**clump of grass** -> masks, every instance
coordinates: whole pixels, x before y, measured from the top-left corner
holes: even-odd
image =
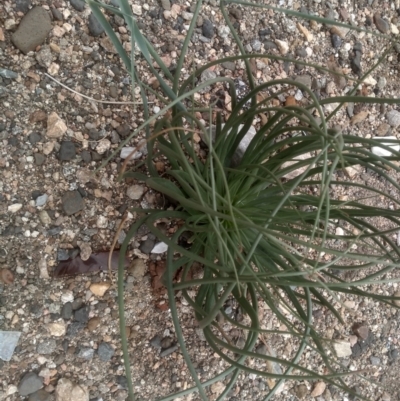
[[[346,96],[318,100],[310,89],[287,78],[255,85],[248,60],[262,55],[247,55],[227,16],[223,1],[221,10],[242,54],[205,64],[182,82],[180,74],[201,5],[199,0],[173,76],[138,28],[127,1],[120,0],[120,10],[89,0],[90,7],[105,28],[131,75],[133,83],[140,86],[146,120],[121,146],[145,128],[147,137],[148,155],[146,161],[147,175],[135,170],[123,172],[122,178],[129,176],[145,182],[147,186],[165,195],[178,206],[173,210],[135,210],[140,216],[130,229],[122,246],[121,260],[138,228],[143,224],[158,238],[168,244],[167,267],[164,279],[168,292],[171,313],[181,350],[196,386],[161,399],[167,401],[197,390],[202,400],[207,400],[207,385],[230,377],[219,401],[227,396],[241,372],[254,373],[267,379],[271,390],[266,400],[272,397],[284,380],[323,380],[353,394],[345,381],[348,374],[332,355],[333,343],[313,326],[312,312],[315,305],[325,307],[342,323],[342,318],[336,307],[342,294],[367,297],[392,305],[393,297],[376,294],[367,288],[372,284],[384,283],[386,275],[399,266],[399,249],[391,237],[400,227],[400,208],[389,209],[370,204],[370,199],[380,197],[380,204],[400,204],[390,190],[400,191],[398,183],[390,177],[388,170],[400,171],[397,163],[400,153],[375,140],[352,136],[330,127],[330,123],[345,102],[382,103],[399,103],[397,99],[382,99],[354,96],[355,89]],[[185,345],[175,300],[177,289],[191,307],[209,345],[230,367],[205,384],[200,381]],[[160,99],[167,105],[156,115],[151,117],[147,108],[146,91],[153,91],[140,80],[135,67],[134,51],[127,55],[100,8],[123,15],[131,33],[132,47],[136,46],[159,82],[165,97]],[[226,76],[195,85],[203,71],[217,64],[238,59],[245,61],[250,87],[249,93],[241,100],[237,100],[234,81]],[[207,124],[195,117],[200,108],[193,100],[194,93],[221,82],[229,88],[232,110],[223,123],[223,114],[215,107],[209,106],[210,120]],[[297,346],[288,359],[255,352],[256,344],[270,334],[291,337]],[[357,166],[369,170],[387,181],[389,189],[385,191],[346,179],[339,179],[337,173]],[[121,266],[118,277],[121,336],[130,396],[134,400],[125,331],[123,287],[123,270]],[[306,106],[273,107],[272,99],[294,87],[300,88],[310,101]],[[325,368],[325,373],[310,371],[301,360],[306,347],[318,355]],[[264,330],[258,316],[259,306],[269,309],[282,330]],[[222,316],[226,325],[243,333],[246,342],[241,348],[233,344],[219,323]],[[335,196],[332,186],[346,190],[361,190],[368,194],[366,198],[344,200]],[[155,224],[162,217],[179,223],[175,234],[168,238]],[[261,115],[268,117],[258,124],[245,152],[238,157],[237,151],[256,118]],[[165,157],[168,168],[161,177],[154,166],[154,157]],[[227,301],[235,303],[243,318],[238,319],[227,314],[224,307]],[[372,146],[380,146],[392,152],[392,157],[378,157],[369,150]],[[248,360],[283,366],[283,372],[259,368]],[[200,264],[203,268],[201,278],[191,278],[191,269]],[[179,245],[180,236],[190,233],[190,248]],[[195,138],[198,134],[207,146],[206,152],[200,152]],[[357,280],[347,280],[341,272],[357,272]],[[324,105],[339,104],[332,113],[326,115]],[[173,277],[180,268],[183,272],[179,283],[173,283]],[[344,235],[338,235],[335,230],[338,220],[344,228]],[[155,60],[163,76],[152,66]],[[298,13],[276,9],[300,17]],[[387,50],[374,68],[385,58]],[[319,17],[306,17],[323,21]]]

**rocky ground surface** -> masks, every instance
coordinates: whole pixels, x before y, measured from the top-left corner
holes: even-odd
[[[140,101],[140,96],[132,99],[128,75],[100,25],[82,0],[3,0],[0,6],[0,267],[11,270],[15,279],[4,274],[0,290],[0,328],[1,332],[21,332],[18,343],[9,362],[0,360],[0,400],[42,401],[125,400],[127,393],[118,330],[116,288],[106,272],[63,278],[51,278],[55,267],[78,251],[87,259],[93,253],[109,250],[127,207],[162,207],[163,198],[136,181],[117,183],[117,175],[126,153],[117,155],[96,175],[91,174],[143,120],[141,107],[117,102]],[[281,0],[277,2],[266,0],[265,3],[313,13],[387,35],[380,37],[318,23],[298,20],[268,10],[228,6],[231,19],[248,53],[271,53],[340,70],[353,78],[373,65],[388,42],[399,34],[400,25],[398,0],[315,0],[311,1]],[[142,229],[132,242],[129,256],[131,261],[125,277],[127,327],[135,390],[141,400],[149,400],[190,387],[192,382],[178,347],[165,296],[154,297],[152,286],[162,265],[163,248],[150,233]],[[347,307],[340,309],[346,325],[337,324],[325,310],[315,310],[315,323],[329,338],[342,339],[342,346],[337,349],[342,364],[351,370],[368,369],[368,376],[375,384],[352,378],[354,387],[375,400],[398,400],[400,316],[395,308],[350,297],[342,300]],[[134,0],[132,9],[143,32],[173,71],[193,10],[193,1],[171,0]],[[217,0],[204,1],[185,71],[219,57],[237,54],[237,49],[219,10]],[[258,58],[251,64],[257,83],[279,78],[292,77],[308,86],[323,98],[348,92],[352,82],[295,63],[286,63]],[[399,136],[400,114],[397,107],[349,104],[339,117],[341,126],[360,136]],[[225,364],[209,350],[188,306],[180,301],[179,309],[189,350],[194,354],[200,380],[207,380],[223,370]],[[368,96],[399,96],[399,44],[389,53],[384,62],[366,81],[360,90]],[[274,400],[314,399],[321,401],[354,399],[341,391],[321,383],[286,382]],[[230,400],[262,400],[268,392],[268,381],[251,375],[241,377],[229,396]],[[203,74],[202,80],[224,75],[245,81],[243,62],[227,62]],[[124,20],[110,15],[109,19],[125,46],[129,50],[129,36]],[[267,339],[268,346],[281,356],[291,352],[292,343],[281,338]],[[302,104],[306,95],[298,90],[276,100],[277,104]],[[381,181],[364,170],[351,171],[352,177],[370,185],[382,185]],[[265,328],[273,328],[276,322],[267,310],[261,310],[260,316]],[[218,382],[208,388],[210,400],[216,400],[224,385]],[[393,294],[398,290],[395,282],[375,289],[384,294]],[[119,234],[117,243],[121,243],[135,216],[131,215]],[[139,65],[145,80],[157,90],[157,84],[144,67]],[[320,369],[312,352],[307,352],[307,367]],[[161,106],[151,94],[152,111],[157,112]],[[72,92],[51,79],[49,74],[76,92]],[[12,344],[12,333],[0,345]],[[194,395],[179,398],[183,400],[197,400]],[[244,339],[229,333],[238,344]],[[146,151],[143,147],[136,156],[141,159]],[[211,95],[205,92],[200,100],[209,100]],[[137,146],[137,138],[126,145]],[[156,168],[164,169],[160,160]]]

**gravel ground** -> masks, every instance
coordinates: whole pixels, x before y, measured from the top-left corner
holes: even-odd
[[[116,178],[123,159],[116,157],[96,175],[91,174],[143,120],[140,105],[111,103],[138,101],[130,95],[129,77],[98,23],[82,0],[63,1],[7,0],[0,3],[0,267],[10,269],[16,278],[10,285],[0,284],[0,330],[22,332],[11,361],[0,361],[0,400],[124,400],[127,395],[118,331],[116,289],[106,272],[55,279],[50,278],[56,265],[79,250],[87,259],[92,252],[108,251],[127,207],[162,207],[163,198],[135,181],[118,183]],[[126,274],[126,311],[135,390],[142,400],[150,400],[191,386],[192,381],[178,348],[165,294],[159,291],[154,295],[152,288],[162,267],[162,254],[155,253],[158,240],[142,229],[132,244],[129,257],[131,262]],[[353,77],[369,68],[380,55],[386,39],[341,28],[287,18],[272,11],[229,6],[230,17],[248,52],[288,54],[300,60],[339,69]],[[375,400],[398,400],[400,316],[396,309],[352,297],[341,299],[347,308],[338,305],[346,325],[339,325],[326,310],[315,310],[315,324],[327,337],[343,340],[344,354],[340,361],[351,370],[368,369],[366,376],[375,384],[353,378],[348,382]],[[136,0],[132,7],[142,31],[158,50],[164,61],[173,71],[193,10],[193,1],[171,0]],[[272,1],[265,3],[313,13],[346,22],[394,37],[399,34],[398,1],[356,0]],[[217,0],[204,1],[184,75],[194,67],[219,57],[238,54],[219,10]],[[297,64],[258,59],[251,65],[257,82],[278,78],[293,77],[309,86],[322,98],[345,93],[352,83]],[[400,113],[393,106],[349,105],[338,117],[341,127],[359,136],[388,135],[399,137]],[[223,370],[226,364],[208,349],[184,300],[179,300],[179,309],[189,349],[195,359],[200,378],[205,381]],[[360,90],[368,96],[399,96],[398,61],[400,47],[395,48]],[[314,399],[321,401],[353,399],[342,392],[321,383],[304,383],[286,382],[274,400]],[[262,400],[268,392],[268,381],[251,375],[241,377],[230,395],[229,400]],[[202,78],[226,75],[245,82],[243,62],[227,63],[203,74]],[[277,337],[267,339],[267,344],[280,356],[290,355],[295,344]],[[386,183],[368,171],[351,170],[352,179],[384,188]],[[130,45],[126,27],[122,18],[110,16],[110,21],[128,50]],[[290,99],[279,97],[276,104],[307,101],[302,91],[292,91]],[[277,326],[270,311],[261,309],[260,317],[268,330]],[[322,371],[315,354],[309,350],[306,355],[307,366]],[[398,291],[396,282],[374,289],[387,296]],[[223,387],[220,382],[209,388],[209,400],[215,400]],[[138,66],[145,79],[157,90],[157,84],[144,66]],[[206,102],[222,88],[212,88],[198,99]],[[119,236],[119,244],[136,216],[130,216]],[[45,74],[53,76],[77,94],[59,85]],[[154,96],[150,95],[155,113],[160,106]],[[237,332],[228,334],[239,343]],[[197,400],[194,394],[180,400]],[[146,151],[143,147],[136,157],[141,158]],[[160,160],[156,167],[162,170],[164,164]],[[139,143],[137,138],[128,145],[134,146]],[[336,196],[352,196],[356,194],[341,193]],[[165,223],[165,230],[174,229]]]

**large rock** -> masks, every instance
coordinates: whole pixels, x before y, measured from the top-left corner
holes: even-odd
[[[30,51],[36,50],[34,49],[43,43],[52,28],[51,19],[47,11],[41,7],[35,7],[30,10],[22,20],[18,28],[11,38],[15,46],[21,51],[26,54]]]
[[[62,377],[58,382],[55,393],[56,397],[56,401],[89,401],[89,393],[86,387],[74,383],[68,379]]]

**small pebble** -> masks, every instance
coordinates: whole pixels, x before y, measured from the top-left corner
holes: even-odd
[[[102,342],[99,346],[97,351],[100,359],[101,360],[105,362],[109,361],[111,359],[115,352],[114,348],[109,344],[105,342]]]
[[[95,283],[91,284],[89,288],[92,293],[98,297],[102,297],[110,287],[112,283],[108,282],[101,282],[99,283]]]
[[[94,36],[100,36],[104,31],[104,29],[100,23],[94,15],[94,14],[91,13],[88,20],[88,27],[91,35]]]

